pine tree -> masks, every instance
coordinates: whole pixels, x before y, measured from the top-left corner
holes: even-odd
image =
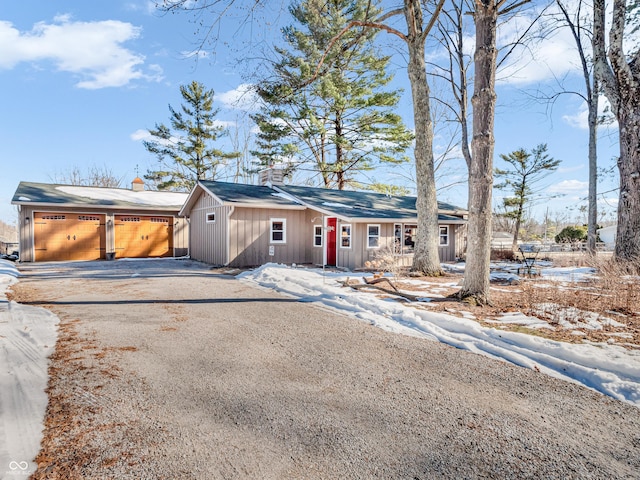
[[[539,182],[557,169],[561,161],[548,157],[546,144],[539,144],[531,153],[521,148],[507,155],[501,153],[500,158],[511,166],[506,169],[495,168],[495,177],[503,179],[502,183],[498,184],[494,187],[511,193],[512,195],[503,199],[503,204],[505,208],[505,216],[514,220],[514,232],[512,248],[516,250],[519,231],[525,212],[525,206],[532,201],[534,196],[539,193]]]
[[[305,0],[292,6],[289,11],[298,23],[283,30],[287,48],[276,48],[278,59],[273,68],[273,77],[270,81],[262,82],[258,92],[265,104],[263,111],[255,117],[264,141],[259,158],[263,161],[280,160],[295,162],[298,169],[307,165],[321,176],[323,186],[341,189],[350,184],[356,184],[359,173],[373,169],[379,163],[397,163],[408,161],[405,152],[411,143],[413,136],[393,110],[399,100],[401,91],[384,89],[393,77],[386,72],[390,57],[379,55],[372,43],[376,31],[368,29],[355,29],[347,33],[327,51],[331,41],[351,19],[372,19],[380,10],[368,8],[370,2],[361,0]],[[309,83],[325,54],[322,70],[315,82]]]
[[[156,124],[156,128],[148,131],[154,140],[142,142],[146,149],[158,158],[159,169],[150,171],[144,175],[145,179],[153,181],[159,190],[190,190],[198,180],[215,180],[221,166],[224,166],[226,160],[236,158],[241,154],[237,152],[225,152],[212,145],[227,133],[225,128],[215,124],[215,120],[218,110],[213,108],[214,92],[198,82],[194,81],[187,86],[180,86],[180,91],[185,103],[178,112],[169,105],[171,129],[163,124]]]

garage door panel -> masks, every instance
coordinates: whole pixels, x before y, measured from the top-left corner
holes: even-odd
[[[104,220],[104,215],[91,215],[71,213],[51,213],[39,212],[34,214],[34,237],[35,261],[94,260],[104,258],[106,247],[106,240]]]
[[[116,258],[138,258],[171,256],[173,251],[172,217],[139,216],[129,215],[127,216],[115,216],[115,226]]]

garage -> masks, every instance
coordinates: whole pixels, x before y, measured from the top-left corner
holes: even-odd
[[[140,258],[173,256],[173,230],[172,217],[129,215],[115,215],[115,250],[116,258]]]
[[[33,218],[34,226],[34,248],[36,261],[96,260],[104,257],[106,248],[105,221],[105,216],[97,214],[84,214],[64,212],[34,212]]]
[[[186,218],[181,218],[177,215],[189,194],[182,192],[146,191],[142,180],[135,178],[130,189],[20,182],[11,203],[18,206],[18,213],[20,262],[83,260],[114,260],[120,258],[181,257],[189,254],[189,225]]]

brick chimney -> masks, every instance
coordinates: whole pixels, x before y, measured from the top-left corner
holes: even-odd
[[[267,168],[260,171],[259,174],[259,184],[263,186],[283,185],[283,169],[278,166],[271,165]]]

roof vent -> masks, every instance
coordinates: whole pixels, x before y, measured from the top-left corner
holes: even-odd
[[[136,177],[132,182],[132,188],[130,188],[134,191],[144,191],[144,181],[138,177]]]

